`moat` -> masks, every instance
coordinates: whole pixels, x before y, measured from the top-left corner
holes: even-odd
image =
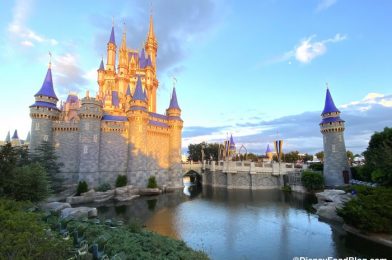
[[[193,185],[192,190],[180,190],[153,197],[142,197],[127,203],[108,204],[98,208],[99,217],[122,219],[129,223],[137,219],[145,224],[146,228],[160,234],[183,240],[192,248],[205,251],[213,259],[293,259],[294,256],[323,257],[333,256],[338,257],[354,256],[359,257],[385,257],[391,253],[384,248],[345,234],[339,226],[335,226],[318,220],[317,216],[312,211],[311,204],[315,202],[316,198],[312,196],[295,193],[288,194],[278,190],[262,190],[258,191],[244,190],[230,190],[218,188],[204,187],[197,188]]]

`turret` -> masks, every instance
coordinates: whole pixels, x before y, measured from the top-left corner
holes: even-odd
[[[103,61],[103,59],[101,59],[101,61],[98,71],[97,69],[98,75],[98,77],[97,82],[99,86],[99,95],[102,95],[104,90],[103,88],[104,84],[105,74],[105,69]]]
[[[114,29],[114,25],[113,23],[110,36],[109,41],[107,45],[107,70],[113,72],[115,71],[116,59],[116,47]]]
[[[102,103],[97,99],[87,96],[81,100],[81,107],[78,113],[80,119],[80,123],[79,127],[80,131],[79,144],[80,161],[79,168],[79,180],[83,180],[87,181],[88,185],[93,186],[97,185],[98,180],[96,179],[96,175],[99,171],[99,158],[101,119],[103,115]]]
[[[350,169],[349,167],[344,139],[345,121],[340,118],[340,112],[335,105],[331,95],[329,89],[327,88],[324,108],[321,115],[323,120],[320,123],[320,130],[323,135],[324,153],[324,168],[323,172],[326,186],[336,186],[344,184],[344,172],[348,178]]]
[[[31,137],[30,130],[27,135],[26,139],[24,143],[25,145],[29,145],[31,140]]]
[[[10,143],[11,141],[10,131],[8,131],[5,141],[6,143]]]
[[[273,151],[270,147],[268,143],[266,150],[266,151],[265,153],[268,159],[268,160],[272,161],[273,157]]]
[[[129,123],[128,135],[129,145],[128,149],[130,152],[128,164],[128,178],[132,184],[141,187],[145,187],[147,183],[147,177],[145,173],[147,162],[147,130],[149,118],[149,114],[148,114],[146,97],[143,91],[142,82],[140,76],[138,76],[135,89],[130,106],[127,112],[127,115]]]
[[[17,131],[18,130],[15,130],[13,135],[11,141],[12,146],[20,146],[21,144]]]
[[[39,146],[41,142],[46,141],[52,144],[52,125],[54,120],[58,120],[60,111],[56,106],[58,99],[54,91],[53,84],[51,68],[51,63],[49,63],[49,67],[46,74],[44,81],[39,91],[35,95],[35,103],[30,106],[30,116],[32,120],[31,133],[31,139],[30,150],[33,151]]]
[[[127,86],[129,82],[128,71],[129,62],[128,61],[128,52],[126,44],[126,33],[124,28],[124,30],[121,45],[119,51],[119,61],[117,78],[118,84],[118,89],[121,96],[125,94]]]
[[[155,71],[156,69],[156,61],[158,44],[155,35],[153,25],[153,19],[152,15],[150,15],[150,19],[149,30],[147,36],[147,38],[145,44],[145,48],[147,53],[151,58],[152,65]]]
[[[183,121],[181,118],[181,110],[178,104],[175,87],[174,86],[171,98],[169,108],[165,111],[168,118],[168,124],[170,129],[169,152],[169,162],[171,170],[174,176],[173,176],[172,180],[180,179],[178,174],[181,174],[181,147],[182,135]],[[172,186],[178,186],[180,183],[173,183]]]

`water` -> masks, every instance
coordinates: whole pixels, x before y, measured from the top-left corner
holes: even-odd
[[[126,221],[141,220],[147,228],[160,234],[183,240],[192,248],[205,251],[213,259],[292,259],[296,256],[303,256],[311,258],[332,256],[337,257],[355,256],[360,257],[385,257],[392,253],[384,248],[345,234],[340,227],[319,221],[317,216],[311,211],[311,204],[315,202],[315,197],[294,193],[289,194],[278,190],[259,191],[243,190],[231,190],[206,187],[200,188],[193,186],[190,191],[184,191],[191,196],[185,195],[182,190],[154,197],[143,197],[124,204],[111,204],[99,207],[98,212],[99,216],[109,218],[118,218]]]

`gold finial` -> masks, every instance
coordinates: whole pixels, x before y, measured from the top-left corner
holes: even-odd
[[[326,82],[326,88],[329,89],[329,84],[330,83]]]
[[[49,68],[51,68],[52,55],[50,51],[49,52]]]
[[[114,27],[114,16],[112,16],[112,27]]]
[[[150,14],[152,17],[153,13],[153,4],[151,0],[150,2]]]

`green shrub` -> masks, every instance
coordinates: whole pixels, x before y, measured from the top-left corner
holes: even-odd
[[[355,227],[361,230],[373,232],[381,232],[392,233],[392,189],[383,187],[373,188],[369,188],[362,186],[362,190],[357,192],[357,197],[347,202],[341,209],[337,209],[337,214],[343,218],[346,223]]]
[[[116,180],[116,187],[123,187],[127,185],[127,176],[125,175],[118,175],[117,179]]]
[[[314,171],[323,171],[323,164],[321,163],[312,163],[309,165],[309,169],[310,169]]]
[[[301,181],[303,185],[308,191],[312,191],[319,190],[323,189],[324,185],[324,183],[323,176],[319,173],[308,171],[304,171],[301,178]]]
[[[147,188],[156,188],[158,187],[155,176],[150,176],[148,180],[148,183]]]
[[[287,192],[291,192],[292,190],[291,186],[287,185],[285,185],[280,189],[283,191]]]
[[[84,181],[79,181],[77,189],[76,196],[80,196],[83,192],[84,193],[88,191],[88,184]]]
[[[372,180],[372,171],[368,166],[364,165],[362,166],[351,167],[351,172],[353,179],[367,182],[371,182]]]
[[[96,188],[96,191],[103,192],[107,191],[111,189],[111,185],[108,183],[102,183],[102,184],[97,187],[99,188]]]
[[[18,202],[11,200],[0,199],[0,255],[0,259],[67,259],[71,256],[69,253],[72,248],[72,240],[64,241],[57,232],[51,231],[49,229],[49,225],[43,222],[41,214],[27,211],[27,209],[32,207],[34,205],[24,202]]]
[[[49,196],[50,191],[49,188],[49,183],[45,171],[39,164],[35,163],[28,165],[14,168],[11,172],[11,181],[7,190],[11,191],[7,196],[19,201],[24,200],[29,200],[33,202],[41,201],[42,200]]]

